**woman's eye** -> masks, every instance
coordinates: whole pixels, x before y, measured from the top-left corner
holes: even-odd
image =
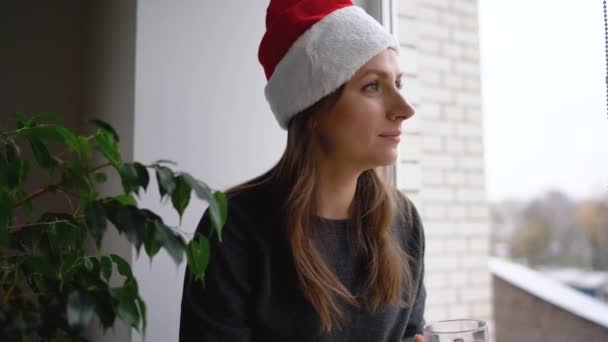
[[[376,81],[374,81],[364,86],[363,90],[366,91],[377,91],[378,89],[378,82]]]
[[[402,81],[400,80],[398,81],[396,81],[395,84],[396,88],[400,90],[402,89],[403,85],[402,86]]]

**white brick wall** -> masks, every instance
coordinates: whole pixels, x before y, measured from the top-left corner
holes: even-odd
[[[416,106],[416,115],[405,123],[403,146],[400,151],[400,163],[398,167],[398,184],[414,202],[420,211],[426,230],[426,283],[428,294],[426,321],[470,317],[485,320],[493,327],[491,280],[487,264],[489,241],[489,217],[485,191],[480,80],[478,16],[477,0],[397,0],[397,33],[405,52],[400,56],[407,79],[416,90],[406,88],[403,94]]]

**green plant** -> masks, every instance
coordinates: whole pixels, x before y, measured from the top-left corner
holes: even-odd
[[[59,340],[84,341],[82,330],[90,321],[93,315],[97,315],[105,332],[118,318],[144,333],[146,326],[146,306],[138,292],[138,284],[127,261],[117,255],[103,255],[100,251],[101,242],[109,222],[136,248],[138,256],[142,246],[151,259],[163,247],[178,265],[185,255],[190,269],[198,281],[203,281],[209,258],[209,236],[198,234],[187,243],[182,236],[185,232],[170,227],[154,212],[138,207],[135,195],[147,190],[150,180],[149,171],[154,171],[162,201],[169,199],[181,218],[190,201],[191,193],[208,203],[213,230],[221,239],[221,230],[227,215],[226,199],[223,193],[213,191],[205,184],[187,173],[174,171],[170,166],[172,162],[162,160],[149,165],[122,161],[118,146],[119,136],[110,125],[98,120],[91,121],[95,128],[91,135],[78,135],[57,123],[39,123],[18,113],[16,130],[0,132],[2,148],[0,156],[0,341],[32,340],[36,341]],[[35,201],[42,196],[55,196],[65,202],[68,210],[64,212],[38,212]],[[117,174],[121,181],[124,192],[112,197],[100,197],[99,188],[108,178],[106,171]],[[44,187],[27,191],[29,172],[36,164],[47,178]],[[110,281],[115,269],[124,280],[120,287],[111,287]],[[97,251],[94,255],[87,255],[85,245],[93,240]],[[29,161],[21,151],[28,144],[34,160]],[[104,160],[98,165],[93,165],[93,160]],[[61,151],[54,155],[48,149]]]

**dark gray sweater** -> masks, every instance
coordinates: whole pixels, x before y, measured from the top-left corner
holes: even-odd
[[[412,258],[411,266],[415,288],[413,306],[404,308],[385,304],[375,313],[345,304],[344,310],[349,318],[339,330],[335,329],[329,334],[318,336],[320,320],[313,307],[299,291],[290,253],[282,229],[276,194],[267,186],[260,186],[230,196],[228,220],[223,231],[223,243],[212,238],[212,252],[204,287],[198,282],[193,282],[187,269],[185,278],[181,308],[180,341],[255,342],[285,341],[302,342],[316,341],[325,342],[349,341],[382,342],[413,341],[413,336],[422,331],[426,293],[422,282],[424,269],[424,236],[421,222],[415,207],[410,203],[410,214],[397,219],[391,227],[406,251]],[[350,220],[329,220],[320,218],[315,221],[315,229],[319,237],[316,241],[320,252],[329,266],[347,288],[355,293],[365,277],[363,271],[364,260],[348,243],[348,230],[351,226]],[[210,229],[207,212],[201,220],[197,232],[208,233]]]

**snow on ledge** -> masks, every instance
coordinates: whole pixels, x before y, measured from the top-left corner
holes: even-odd
[[[600,301],[579,292],[549,277],[524,266],[520,265],[501,259],[491,257],[489,261],[489,267],[492,274],[513,285],[531,294],[563,309],[582,318],[608,328],[608,306]]]

